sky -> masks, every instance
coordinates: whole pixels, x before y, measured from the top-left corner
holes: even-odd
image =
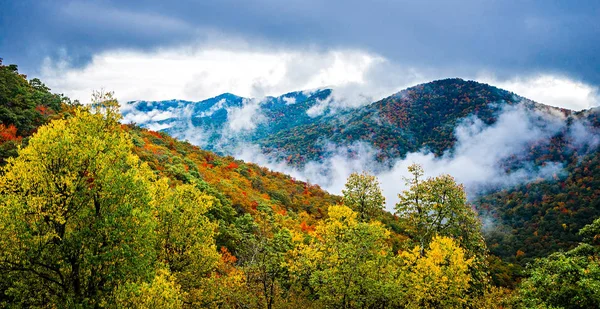
[[[600,1],[506,0],[345,1],[277,1],[273,0],[167,1],[94,1],[0,0],[0,55],[6,63],[18,63],[21,72],[41,79],[56,92],[87,102],[93,90],[112,90],[121,101],[174,99],[201,100],[227,91],[247,98],[282,94],[290,91],[331,87],[350,104],[360,105],[369,100],[384,97],[409,86],[441,78],[458,77],[486,82],[542,103],[579,110],[600,105]]]

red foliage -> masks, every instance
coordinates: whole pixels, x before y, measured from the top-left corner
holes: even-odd
[[[307,195],[310,196],[309,185],[307,184],[305,184],[304,188],[303,195]]]
[[[220,252],[222,261],[227,264],[234,264],[237,260],[237,258],[229,252],[227,248],[225,247],[221,247]]]
[[[234,163],[236,162],[231,162],[226,168],[230,169],[234,169],[239,167],[238,164]]]
[[[301,230],[306,233],[312,232],[316,229],[312,226],[307,224],[306,221],[303,221],[300,225]]]
[[[159,132],[148,130],[148,132],[147,130],[148,134],[160,139],[162,139],[163,138],[161,134]]]
[[[48,107],[42,105],[38,105],[35,109],[42,115],[44,116],[48,116],[49,115],[53,113],[47,108]]]
[[[19,140],[22,138],[21,137],[17,135],[17,128],[13,125],[12,124],[7,127],[2,124],[0,124],[0,142],[13,141]]]
[[[525,252],[521,250],[518,250],[516,254],[517,259],[518,258],[521,257],[525,255]]]

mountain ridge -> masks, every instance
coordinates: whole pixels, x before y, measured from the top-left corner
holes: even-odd
[[[358,155],[350,146],[357,142],[366,142],[377,154],[376,159],[389,168],[393,163],[410,153],[432,153],[437,158],[453,158],[457,140],[455,130],[466,122],[480,123],[478,130],[493,127],[508,107],[526,115],[532,130],[545,130],[546,125],[550,127],[543,136],[526,141],[518,155],[511,155],[496,163],[501,170],[510,173],[522,170],[539,169],[553,162],[561,166],[562,172],[548,178],[504,188],[492,187],[473,201],[482,215],[497,221],[497,228],[516,231],[505,233],[491,232],[489,246],[495,254],[511,261],[524,264],[534,258],[555,250],[573,248],[579,239],[573,232],[591,222],[591,218],[600,214],[599,206],[594,204],[581,208],[576,203],[586,203],[600,197],[593,189],[590,194],[574,195],[580,188],[575,185],[579,179],[586,179],[584,190],[594,184],[596,177],[591,179],[576,177],[581,162],[587,163],[587,170],[600,171],[595,162],[598,155],[596,143],[592,142],[587,146],[580,146],[575,134],[578,125],[585,126],[588,135],[600,133],[600,108],[578,111],[554,107],[533,101],[511,92],[487,84],[456,78],[449,78],[416,85],[400,91],[380,100],[357,108],[337,110],[329,114],[331,105],[325,105],[324,112],[312,118],[307,115],[309,108],[332,99],[331,90],[324,90],[293,104],[281,104],[285,95],[270,98],[264,103],[255,105],[255,112],[265,106],[274,111],[278,106],[290,109],[289,114],[263,112],[266,118],[249,132],[223,136],[213,128],[212,139],[200,146],[224,146],[217,143],[225,138],[234,148],[240,142],[258,145],[263,154],[275,161],[301,167],[308,162],[319,162],[327,157],[331,142],[350,157]],[[515,259],[517,252],[524,252],[535,239],[544,239],[551,244],[546,249],[538,248]],[[544,204],[528,197],[527,192],[532,185],[545,193]],[[556,221],[567,223],[571,232],[565,233],[543,224]],[[534,209],[540,206],[540,211],[535,213],[510,208],[512,198],[522,201],[519,209]],[[568,212],[577,213],[581,211],[587,215],[576,220],[570,219]],[[564,209],[564,193],[574,196]],[[226,145],[215,151],[231,155]],[[544,226],[544,231],[538,231],[538,236],[532,234],[536,226]],[[281,123],[294,125],[277,127],[277,117],[282,117]],[[563,209],[557,217],[547,209]],[[288,114],[299,115],[294,121],[287,122]],[[226,115],[220,119],[224,125],[229,120]],[[560,127],[552,128],[552,122],[560,123]],[[530,218],[525,226],[520,219]],[[227,133],[226,126],[216,129]],[[272,126],[277,129],[266,129],[260,126]],[[509,214],[520,213],[513,219]],[[194,127],[186,129],[193,133]]]
[[[301,165],[308,161],[317,159],[325,155],[324,140],[339,144],[349,145],[358,140],[373,139],[376,148],[384,152],[380,160],[394,159],[427,147],[438,156],[451,147],[454,140],[452,131],[458,121],[472,115],[479,117],[488,125],[494,122],[494,117],[502,106],[522,103],[533,109],[538,109],[569,115],[574,111],[549,106],[521,97],[511,92],[486,84],[458,78],[448,78],[421,84],[400,91],[380,100],[354,108],[349,108],[336,101],[335,92],[330,89],[319,89],[305,96],[306,91],[290,92],[277,97],[267,97],[262,100],[242,98],[234,95],[237,101],[219,96],[192,103],[196,106],[215,106],[217,101],[226,100],[214,117],[197,108],[192,111],[175,110],[172,103],[165,108],[173,111],[173,116],[166,120],[139,122],[143,127],[162,130],[178,138],[190,140],[208,149],[224,154],[229,154],[221,149],[231,145],[230,135],[222,146],[227,131],[226,122],[234,118],[231,113],[238,108],[247,107],[244,111],[251,113],[254,118],[245,120],[252,125],[234,132],[246,136],[240,141],[256,143],[266,153],[272,153],[280,159],[300,155],[289,163]],[[195,129],[210,136],[199,141],[188,135]],[[125,108],[125,120],[132,123],[130,114],[136,111],[128,103]],[[438,137],[429,143],[425,139]],[[286,99],[293,100],[292,104],[287,104]],[[295,138],[301,133],[305,138]],[[365,132],[375,136],[367,137]]]

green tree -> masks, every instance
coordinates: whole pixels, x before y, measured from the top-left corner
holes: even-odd
[[[518,291],[520,307],[527,308],[549,307],[558,308],[593,308],[600,304],[600,259],[596,256],[581,256],[565,253],[555,253],[546,258],[540,259],[531,265],[529,276],[519,287]]]
[[[600,218],[597,218],[591,223],[585,226],[580,230],[578,234],[583,237],[584,243],[593,246],[597,249],[600,248]]]
[[[121,129],[115,102],[109,102],[102,113],[92,113],[85,109],[77,109],[71,118],[55,121],[39,129],[31,139],[28,146],[20,150],[17,158],[9,159],[0,179],[0,270],[5,283],[8,301],[26,307],[43,307],[108,306],[112,301],[115,288],[127,280],[134,278],[152,278],[155,258],[155,222],[152,215],[149,190],[152,172],[132,154],[130,137]]]
[[[292,269],[297,282],[307,286],[318,298],[320,303],[326,307],[341,308],[384,308],[399,304],[401,291],[397,289],[398,281],[398,273],[388,241],[390,233],[380,223],[375,221],[367,223],[357,220],[357,213],[345,206],[329,206],[329,218],[317,226],[314,238],[307,244],[298,246],[293,253]]]
[[[156,235],[158,240],[156,244],[157,256],[159,262],[166,265],[177,280],[183,291],[190,291],[201,287],[202,283],[201,279],[211,272],[216,266],[220,257],[216,250],[214,235],[217,226],[209,221],[206,214],[212,206],[213,198],[203,193],[193,185],[189,184],[180,185],[170,189],[167,178],[155,182],[154,191],[155,198],[153,202],[157,217],[157,223]]]
[[[413,164],[408,169],[413,177],[407,179],[408,189],[398,195],[400,199],[395,208],[401,225],[414,244],[419,245],[422,256],[434,237],[443,236],[455,239],[460,246],[466,250],[466,257],[474,259],[471,269],[474,282],[476,282],[475,288],[482,291],[487,281],[487,269],[486,262],[487,250],[481,230],[481,224],[476,214],[467,202],[466,194],[462,185],[458,185],[450,175],[443,175],[423,180],[424,171],[420,165]]]
[[[361,173],[362,174],[352,173],[348,178],[343,191],[342,189],[344,204],[359,214],[360,221],[368,221],[377,217],[377,215],[384,209],[385,199],[380,188],[379,183],[376,177],[365,172]]]
[[[258,285],[257,294],[262,295],[264,307],[271,309],[274,305],[276,300],[282,293],[288,276],[288,268],[285,262],[285,257],[288,251],[293,248],[291,232],[288,229],[280,225],[276,220],[276,216],[269,205],[261,204],[257,207],[258,215],[258,222],[254,221],[250,216],[242,217],[239,224],[242,228],[243,234],[238,255],[239,262],[246,275],[246,282],[250,285],[249,288],[254,289]]]

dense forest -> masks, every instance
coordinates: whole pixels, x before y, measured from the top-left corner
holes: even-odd
[[[16,65],[0,65],[0,306],[10,308],[440,308],[595,308],[600,301],[600,221],[597,212],[597,156],[571,162],[569,177],[556,182],[540,182],[488,196],[480,202],[498,216],[541,238],[555,232],[556,227],[569,232],[565,246],[538,248],[528,239],[510,240],[511,248],[495,246],[500,236],[484,233],[477,209],[468,202],[464,189],[450,174],[426,178],[421,166],[412,165],[407,172],[407,190],[400,192],[394,215],[383,210],[385,202],[377,178],[367,173],[352,173],[341,196],[332,195],[316,186],[250,163],[219,155],[134,124],[122,124],[118,101],[109,93],[94,93],[91,104],[83,105],[52,93],[41,81],[19,74]],[[516,258],[532,255],[526,262]],[[519,250],[515,257],[509,252]]]

